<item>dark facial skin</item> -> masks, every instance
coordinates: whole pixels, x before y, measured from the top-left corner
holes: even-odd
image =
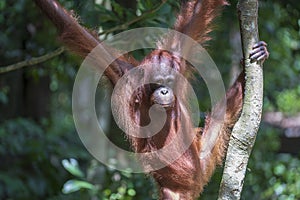
[[[157,88],[154,92],[151,97],[151,100],[153,104],[158,104],[165,108],[172,107],[173,107],[175,99],[175,97],[171,88],[163,86]]]

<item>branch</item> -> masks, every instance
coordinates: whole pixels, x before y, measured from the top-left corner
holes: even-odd
[[[7,66],[0,67],[0,74],[5,73],[16,70],[22,68],[38,64],[48,60],[64,52],[66,50],[62,47],[54,51],[45,55],[39,57],[33,58],[32,58],[29,60],[24,61]],[[102,35],[106,34],[119,30],[123,30],[127,28],[132,24],[133,24],[141,20],[147,16],[147,15],[152,14],[159,10],[166,2],[166,0],[162,0],[162,2],[158,5],[152,9],[145,12],[141,15],[123,24],[107,30],[100,33],[99,36]]]
[[[65,49],[62,47],[59,48],[55,50],[56,51],[51,52],[39,57],[32,58],[28,60],[19,62],[11,65],[0,67],[0,74],[5,73],[16,70],[22,68],[35,65],[46,61],[63,53]]]
[[[243,52],[245,68],[246,79],[245,88],[245,95],[242,113],[240,118],[234,127],[230,140],[226,160],[222,179],[218,198],[219,200],[240,199],[248,161],[254,143],[261,119],[263,99],[263,80],[262,63],[255,62],[250,64],[249,54],[254,44],[258,42],[258,29],[257,25],[258,11],[258,0],[240,0],[238,3],[238,11],[239,15],[242,40]]]

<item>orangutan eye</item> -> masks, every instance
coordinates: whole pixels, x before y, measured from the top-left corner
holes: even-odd
[[[172,78],[168,78],[166,82],[166,84],[168,87],[172,87],[174,84],[174,79]]]

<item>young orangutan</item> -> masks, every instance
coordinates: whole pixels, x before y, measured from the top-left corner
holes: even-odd
[[[223,123],[219,130],[219,134],[212,149],[205,157],[200,157],[200,152],[205,148],[211,136],[209,134],[207,130],[216,123],[211,115],[208,115],[205,121],[205,125],[203,129],[196,129],[192,126],[191,117],[186,110],[184,103],[179,100],[176,96],[172,86],[168,85],[169,82],[175,82],[176,76],[171,73],[170,69],[183,75],[187,74],[191,67],[187,62],[176,54],[162,49],[161,47],[171,44],[176,48],[182,48],[183,45],[175,38],[169,37],[158,44],[157,49],[153,51],[140,63],[130,60],[126,56],[122,56],[117,59],[105,70],[105,74],[114,86],[120,78],[130,70],[140,66],[149,66],[148,79],[155,80],[155,84],[149,84],[137,89],[130,98],[130,102],[120,102],[121,106],[129,107],[130,112],[122,116],[133,120],[137,125],[143,126],[149,123],[149,110],[152,105],[156,104],[161,105],[166,113],[166,121],[162,129],[156,134],[150,137],[144,138],[129,136],[132,148],[135,152],[140,153],[152,152],[160,149],[167,145],[179,134],[184,134],[183,138],[192,138],[192,142],[184,153],[172,163],[168,163],[165,167],[151,171],[150,173],[157,183],[160,193],[160,199],[178,200],[183,199],[190,200],[198,198],[203,189],[203,186],[208,182],[216,166],[222,164],[222,160],[225,154],[232,128],[239,117],[242,107],[245,77],[243,71],[234,84],[229,89],[226,94],[226,109]],[[87,56],[100,42],[96,36],[80,25],[72,15],[68,12],[55,0],[35,0],[36,3],[49,18],[57,28],[60,35],[60,40],[73,52],[83,57]],[[188,1],[183,1],[181,8],[174,26],[175,30],[184,34],[201,44],[209,40],[208,34],[211,30],[211,22],[220,12],[221,7],[228,3],[224,0],[190,0]],[[264,61],[269,55],[265,42],[259,42],[253,48],[250,58],[254,61]],[[150,158],[146,157],[142,160],[147,160],[147,165],[154,165],[158,162],[164,162],[163,157],[158,156],[157,158]],[[180,89],[183,94],[186,88],[183,85]],[[160,66],[152,69],[151,65]],[[182,129],[180,133],[178,129]]]

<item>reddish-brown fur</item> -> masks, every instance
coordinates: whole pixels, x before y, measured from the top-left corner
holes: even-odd
[[[215,145],[210,153],[204,158],[199,157],[201,149],[205,144],[206,138],[210,137],[206,132],[210,126],[214,125],[214,118],[210,116],[207,117],[204,129],[195,129],[190,122],[190,117],[181,107],[185,102],[175,101],[175,106],[167,111],[167,122],[159,133],[150,138],[141,138],[129,137],[132,147],[135,151],[140,153],[153,151],[161,148],[173,140],[177,133],[179,127],[184,127],[184,131],[185,137],[192,137],[196,136],[187,150],[181,157],[162,169],[156,170],[150,173],[156,181],[160,189],[160,199],[184,199],[191,200],[197,198],[209,180],[216,166],[222,163],[228,142],[231,130],[238,118],[242,107],[244,84],[244,74],[242,73],[234,84],[226,94],[227,106],[224,124],[221,129],[220,134]],[[60,34],[60,38],[65,45],[80,56],[85,56],[100,43],[95,35],[78,24],[78,22],[54,0],[35,0],[36,4],[41,8],[57,27]],[[223,0],[191,0],[183,4],[180,12],[175,23],[175,30],[186,34],[198,42],[202,44],[210,39],[207,35],[211,30],[211,22],[219,13],[221,7],[228,3]],[[121,115],[121,117],[134,118],[138,124],[142,125],[147,123],[148,117],[147,112],[150,105],[150,95],[145,88],[140,88],[136,95],[139,99],[136,104],[132,99],[129,105],[131,111],[129,115]],[[187,65],[182,59],[177,57],[166,51],[159,50],[155,50],[141,62],[144,64],[153,64],[161,62],[166,59],[173,68],[181,73],[188,69]],[[106,70],[106,74],[113,84],[128,70],[136,66],[130,62],[124,55],[117,60]],[[127,103],[122,96],[120,103],[128,107]],[[142,162],[148,159],[147,163],[151,165],[151,158],[142,158]],[[180,124],[178,117],[179,115],[183,116],[183,124]],[[158,157],[159,161],[163,162],[165,158]],[[183,94],[185,88],[181,88]]]
[[[212,31],[212,22],[216,16],[217,17],[220,13],[220,9],[224,6],[229,4],[224,0],[191,0],[183,4],[181,8],[181,12],[179,14],[175,23],[174,29],[180,32],[184,33],[188,35],[198,42],[202,44],[211,38],[207,34]]]

